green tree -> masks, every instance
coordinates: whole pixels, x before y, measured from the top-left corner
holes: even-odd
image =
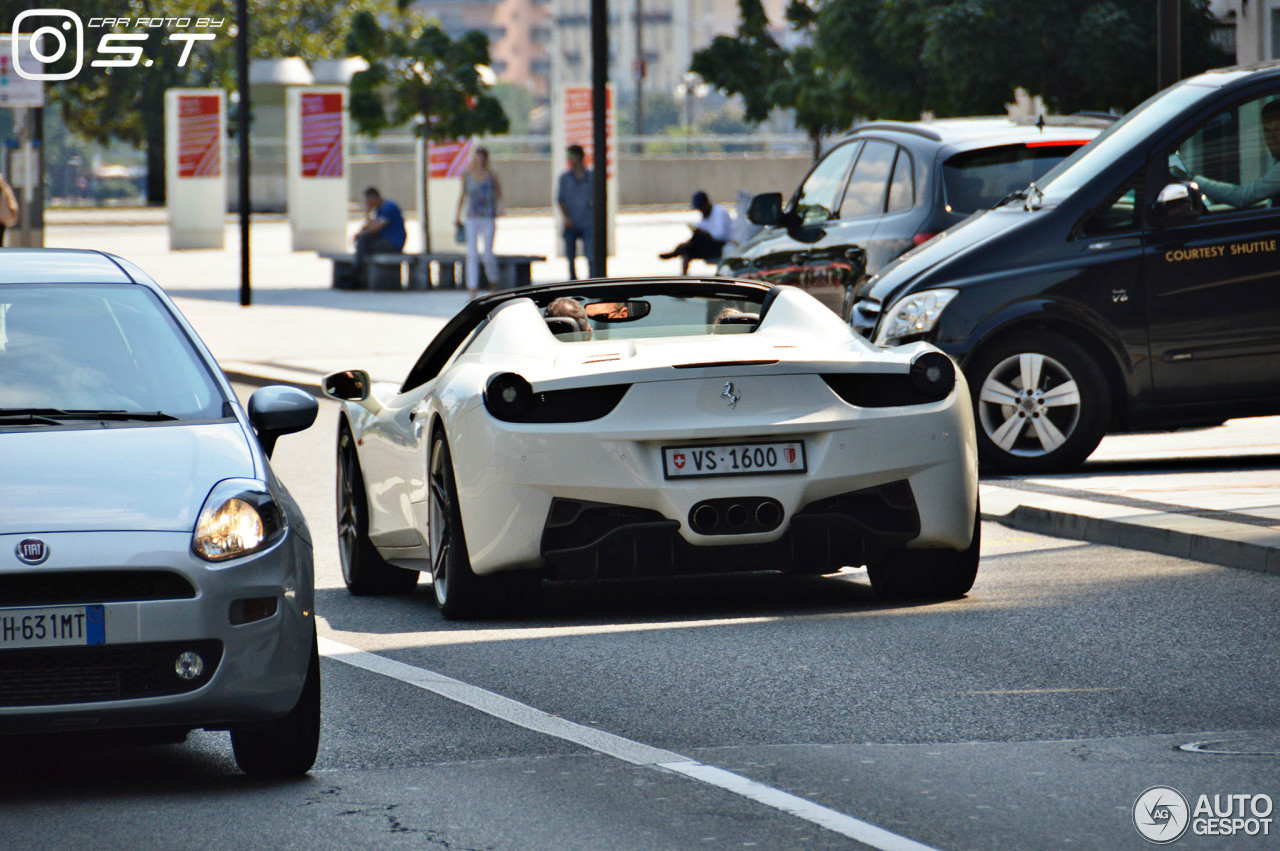
[[[1018,86],[1041,96],[1056,110],[1130,108],[1156,91],[1156,8],[1149,0],[1055,0],[1035,3],[1012,0],[813,0],[813,45],[833,75],[844,79],[876,117],[914,120],[925,110],[941,116],[1002,112]],[[1181,0],[1182,72],[1188,75],[1233,61],[1210,43],[1214,23],[1207,0]]]
[[[364,56],[370,67],[356,74],[351,81],[350,115],[361,132],[373,137],[390,128],[411,124],[415,134],[437,141],[506,133],[510,125],[499,99],[493,95],[491,74],[488,37],[478,29],[467,32],[454,41],[439,25],[407,12],[389,18],[366,11],[353,15],[346,43],[349,54]],[[430,250],[427,210],[423,210],[424,246]],[[427,174],[420,175],[425,199]]]
[[[694,54],[690,69],[722,91],[740,96],[744,103],[744,119],[757,124],[767,119],[774,109],[787,108],[794,111],[796,124],[807,132],[812,142],[815,159],[820,154],[822,137],[849,127],[861,110],[862,103],[848,78],[833,73],[824,54],[807,45],[788,50],[781,47],[769,30],[769,23],[760,0],[739,0],[741,20],[735,36],[717,36],[708,47]],[[801,0],[793,0],[787,11],[787,22],[793,32],[811,40],[817,21],[814,9]]]
[[[526,88],[510,83],[499,82],[493,88],[493,96],[499,101],[510,123],[509,132],[519,135],[529,134],[531,112],[538,106],[538,98]]]
[[[1026,3],[1015,0],[957,0],[934,9],[925,22],[919,57],[938,82],[931,93],[933,101],[951,112],[1002,111],[1015,86],[1043,96],[1050,107],[1067,112],[1085,109],[1130,108],[1157,91],[1156,5],[1146,0],[1061,0],[1055,3]],[[1184,76],[1233,62],[1234,58],[1221,52],[1210,40],[1214,24],[1208,0],[1181,0],[1181,65]],[[981,49],[990,43],[1003,46],[999,52]]]

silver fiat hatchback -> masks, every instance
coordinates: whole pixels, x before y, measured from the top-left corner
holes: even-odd
[[[319,668],[315,632],[312,541],[303,515],[267,462],[277,437],[309,427],[318,407],[310,394],[290,387],[263,387],[254,393],[245,412],[208,350],[154,280],[125,260],[97,252],[49,250],[0,251],[0,733],[138,728],[180,740],[191,728],[229,729],[237,763],[250,774],[305,774],[315,761],[320,725]]]

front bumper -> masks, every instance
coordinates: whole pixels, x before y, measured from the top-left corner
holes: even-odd
[[[52,556],[36,568],[19,563],[13,551],[22,536],[0,536],[0,629],[6,612],[48,606],[101,605],[104,623],[102,645],[0,650],[0,732],[156,726],[213,728],[280,717],[297,703],[308,666],[314,623],[313,567],[311,545],[291,528],[277,544],[262,552],[214,565],[191,554],[189,533],[83,532],[42,535]],[[274,614],[233,626],[230,614],[234,601],[272,597],[277,601]],[[174,668],[179,653],[198,651],[206,667],[200,676],[184,681]]]
[[[977,471],[969,393],[960,375],[955,392],[941,402],[892,408],[857,408],[842,401],[816,376],[733,376],[742,398],[732,410],[723,402],[724,377],[635,384],[611,415],[589,423],[544,425],[502,423],[476,407],[455,422],[450,434],[465,535],[473,570],[479,574],[543,566],[554,552],[544,553],[544,533],[555,499],[645,510],[650,522],[665,522],[672,547],[690,555],[676,558],[712,565],[714,549],[729,552],[722,557],[740,562],[750,554],[792,552],[809,542],[802,527],[806,512],[825,500],[905,481],[912,496],[919,527],[907,546],[964,549],[971,539],[977,495]],[[804,440],[808,472],[695,479],[664,479],[662,447],[798,439]],[[766,497],[778,502],[784,518],[775,528],[730,536],[698,534],[689,524],[691,509],[706,500]],[[877,535],[873,529],[860,536],[876,545],[902,543],[901,537]]]

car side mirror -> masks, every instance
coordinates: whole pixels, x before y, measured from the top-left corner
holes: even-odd
[[[777,192],[757,194],[752,198],[746,214],[749,222],[762,226],[773,226],[779,223],[782,217],[783,210],[782,194]]]
[[[259,442],[268,458],[272,455],[276,441],[280,436],[305,430],[315,422],[318,412],[318,403],[310,393],[295,387],[277,385],[260,388],[253,393],[248,402],[248,417],[257,434]]]
[[[369,374],[363,370],[349,370],[331,374],[323,378],[322,389],[325,395],[340,401],[362,402],[370,396],[371,380]]]
[[[1170,227],[1193,222],[1205,213],[1206,209],[1202,195],[1197,184],[1193,182],[1178,182],[1166,185],[1158,194],[1149,211],[1149,217],[1152,225],[1158,228]]]

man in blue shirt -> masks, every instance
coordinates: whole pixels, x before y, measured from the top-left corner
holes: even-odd
[[[596,277],[595,261],[592,246],[593,213],[592,208],[592,174],[584,165],[585,156],[583,147],[575,144],[567,147],[569,169],[560,175],[557,188],[556,201],[562,215],[563,235],[570,280],[576,280],[575,264],[577,244],[580,239],[588,262],[589,276]]]
[[[354,286],[364,287],[364,263],[366,255],[385,253],[402,253],[407,235],[401,207],[392,200],[383,198],[377,188],[370,186],[364,192],[366,211],[366,221],[355,236],[355,259],[353,265]]]

